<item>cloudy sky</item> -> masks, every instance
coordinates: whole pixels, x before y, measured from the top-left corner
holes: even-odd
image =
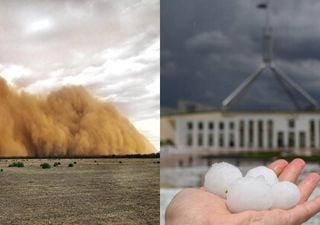
[[[91,93],[104,101],[115,103],[119,110],[131,120],[137,128],[149,138],[157,146],[159,142],[159,101],[160,65],[159,60],[160,52],[160,35],[159,0],[28,0],[24,1],[14,0],[0,0],[0,73],[12,86],[34,93],[46,93],[65,85],[84,85]]]
[[[261,54],[262,45],[261,40],[265,16],[264,11],[256,8],[257,4],[264,0],[201,0],[197,1],[173,0],[161,0],[161,106],[175,107],[178,100],[193,100],[220,108],[222,100],[226,97],[249,75],[256,70],[262,59]],[[274,63],[313,96],[320,101],[320,24],[317,19],[320,11],[320,1],[316,0],[303,1],[299,0],[283,0],[281,1],[272,1],[271,10],[271,22],[274,28]],[[294,109],[293,105],[277,81],[270,72],[265,72],[245,94],[239,104],[232,107],[239,108],[266,109]],[[301,97],[297,95],[298,101],[302,102]]]

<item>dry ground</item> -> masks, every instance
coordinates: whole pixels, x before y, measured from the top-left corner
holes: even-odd
[[[126,224],[159,225],[159,164],[154,163],[160,159],[99,159],[65,159],[55,160],[37,159],[19,160],[25,164],[25,168],[8,168],[8,164],[14,160],[0,159],[0,168],[5,169],[0,174],[0,225],[46,225],[50,224],[79,225]],[[62,165],[56,168],[42,169],[39,165],[44,162],[54,163],[59,161]],[[68,167],[69,162],[78,162],[74,167]]]

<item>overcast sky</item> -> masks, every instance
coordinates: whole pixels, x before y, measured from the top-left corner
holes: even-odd
[[[196,1],[188,0],[161,0],[161,106],[176,106],[178,100],[191,100],[219,107],[222,101],[226,97],[249,75],[256,70],[261,61],[261,46],[262,28],[264,24],[265,16],[264,11],[256,8],[257,3],[263,2],[263,0],[200,0]],[[274,28],[274,63],[313,96],[320,101],[320,24],[318,19],[320,11],[320,1],[316,0],[303,1],[299,0],[283,0],[281,1],[272,1],[271,10],[271,22]],[[293,105],[286,94],[270,72],[265,72],[245,95],[236,107],[240,108],[271,109],[292,109]]]
[[[159,0],[36,0],[0,0],[0,74],[11,84],[18,88],[34,93],[45,93],[65,85],[84,85],[91,93],[104,101],[115,103],[119,110],[132,121],[136,127],[148,137],[155,145],[159,145],[159,99],[160,65],[159,61],[160,35]]]

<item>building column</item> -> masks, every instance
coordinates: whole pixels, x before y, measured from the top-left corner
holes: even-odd
[[[268,149],[268,142],[269,144],[268,135],[268,120],[262,120],[263,122],[263,147],[264,149]]]
[[[218,121],[215,121],[213,133],[214,137],[214,144],[213,148],[215,149],[219,149],[219,135],[220,131],[219,126],[220,121],[216,120]]]
[[[230,121],[226,120],[224,122],[225,126],[224,124],[224,146],[225,148],[229,148],[229,131],[230,133],[229,126],[229,122]]]
[[[198,144],[198,131],[199,133],[198,128],[198,122],[197,120],[193,120],[193,139],[192,146],[193,148],[197,148]]]
[[[234,121],[234,148],[237,152],[239,149],[239,123],[240,121],[237,117]]]
[[[207,148],[209,147],[208,143],[209,127],[208,129],[209,121],[207,120],[203,120],[203,148]]]
[[[253,149],[256,150],[258,149],[258,119],[254,119],[256,120],[253,120]]]
[[[244,148],[246,148],[246,151],[249,147],[249,120],[245,119],[243,120],[244,122]]]

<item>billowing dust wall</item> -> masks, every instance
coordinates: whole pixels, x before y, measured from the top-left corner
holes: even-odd
[[[77,86],[65,87],[51,93],[47,97],[36,96],[23,92],[21,93],[8,86],[5,80],[0,78],[0,156],[83,156],[100,155],[123,154],[146,153],[154,152],[154,148],[144,136],[140,134],[130,122],[118,112],[112,104],[102,102],[92,97],[83,87]]]

